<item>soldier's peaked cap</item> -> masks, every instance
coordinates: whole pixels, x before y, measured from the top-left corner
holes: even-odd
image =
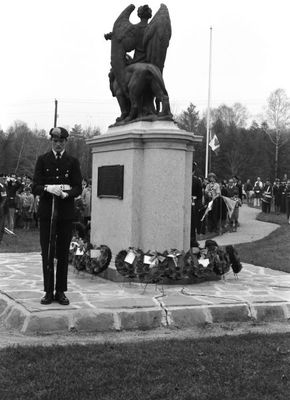
[[[61,139],[67,139],[67,138],[69,135],[68,131],[64,128],[60,127],[54,127],[56,128],[52,128],[49,133],[51,137],[55,137]]]

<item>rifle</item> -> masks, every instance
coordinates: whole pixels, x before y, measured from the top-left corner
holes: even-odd
[[[49,237],[48,252],[47,263],[48,283],[48,287],[50,287],[51,274],[52,275],[54,271],[55,246],[56,236],[56,226],[58,214],[57,205],[57,200],[55,195],[53,195],[52,200],[52,206],[50,224],[50,232]]]

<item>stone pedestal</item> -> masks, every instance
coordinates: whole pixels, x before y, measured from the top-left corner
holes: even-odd
[[[187,251],[190,246],[191,190],[192,162],[194,142],[200,140],[191,133],[181,130],[172,122],[138,122],[117,127],[109,128],[108,133],[89,139],[87,143],[91,146],[93,155],[91,239],[92,244],[104,244],[110,247],[114,256],[121,250],[132,246],[140,248],[144,251],[151,250],[163,251],[167,249],[175,248]],[[118,164],[124,166],[124,196],[122,200],[114,198],[99,198],[97,195],[98,167]]]

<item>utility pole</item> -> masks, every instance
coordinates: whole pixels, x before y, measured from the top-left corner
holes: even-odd
[[[55,105],[54,120],[54,127],[57,127],[57,119],[58,115],[57,114],[58,105],[58,101],[59,100],[55,99]]]
[[[210,117],[211,97],[211,73],[212,53],[212,27],[210,27],[210,41],[209,62],[209,72],[208,91],[208,95],[207,116],[207,122],[206,143],[206,151],[205,172],[205,176],[206,178],[208,174],[209,160],[209,150],[210,130]]]

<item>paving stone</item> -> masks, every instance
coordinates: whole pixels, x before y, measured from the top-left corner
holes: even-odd
[[[248,302],[252,304],[255,303],[265,303],[263,304],[272,303],[280,303],[284,301],[284,300],[282,297],[274,296],[270,294],[268,294],[268,296],[247,296],[243,296],[244,299]]]
[[[162,301],[166,307],[183,306],[199,306],[208,304],[212,304],[211,298],[209,297],[199,297],[198,295],[194,296],[187,295],[183,295],[179,293],[175,293],[174,295],[164,296],[166,297],[161,298]]]
[[[273,291],[284,292],[285,292],[289,293],[290,291],[290,286],[288,287],[289,286],[285,287],[281,286],[274,287],[276,286],[273,286],[271,287]]]
[[[152,298],[148,298],[144,297],[146,298],[114,298],[105,300],[100,298],[97,302],[92,300],[89,302],[97,308],[119,309],[132,309],[147,308],[151,308],[155,306],[156,304]]]
[[[0,315],[2,314],[7,307],[8,305],[8,301],[6,299],[2,298],[0,298]]]
[[[69,329],[74,328],[78,331],[91,332],[104,332],[108,331],[115,330],[114,323],[114,318],[113,313],[107,312],[99,312],[92,310],[81,309],[81,310],[74,312],[73,317],[73,322]]]
[[[227,322],[245,322],[249,320],[249,308],[245,305],[230,305],[228,306],[211,306],[209,307],[209,311],[211,314],[212,318],[212,322],[216,323]]]
[[[119,312],[118,315],[120,319],[120,329],[125,330],[131,330],[135,329],[144,330],[153,329],[162,326],[162,310],[143,310],[141,311],[127,312],[125,311]]]
[[[26,317],[25,313],[22,310],[15,308],[11,310],[11,311],[7,316],[5,319],[4,323],[6,327],[10,329],[14,329],[21,330],[25,319]]]
[[[34,313],[29,316],[28,319],[27,325],[24,324],[22,332],[26,333],[48,333],[55,332],[68,331],[68,317],[62,313],[56,313],[42,312],[44,313],[38,312],[40,313]]]
[[[257,321],[277,321],[284,320],[285,316],[284,311],[281,305],[272,304],[268,305],[255,305],[254,310],[255,308]]]
[[[288,303],[284,305],[285,309],[286,309],[286,313],[288,317],[289,322],[290,320],[290,303]]]
[[[174,309],[170,309],[169,312],[169,317],[171,321],[171,325],[181,328],[193,327],[205,324],[207,322],[209,322],[208,319],[205,309],[201,307],[197,307],[189,308],[185,307],[187,308]]]
[[[13,308],[13,304],[11,303],[7,305],[7,306],[2,313],[1,315],[0,313],[0,321],[4,321]]]
[[[11,297],[18,300],[23,299],[27,300],[32,299],[36,299],[34,298],[40,299],[40,294],[38,291],[26,290],[12,290],[14,291],[9,290],[9,291],[5,292]]]
[[[266,297],[269,293],[268,291],[264,290],[254,290],[253,289],[252,294],[257,295],[266,295]]]

